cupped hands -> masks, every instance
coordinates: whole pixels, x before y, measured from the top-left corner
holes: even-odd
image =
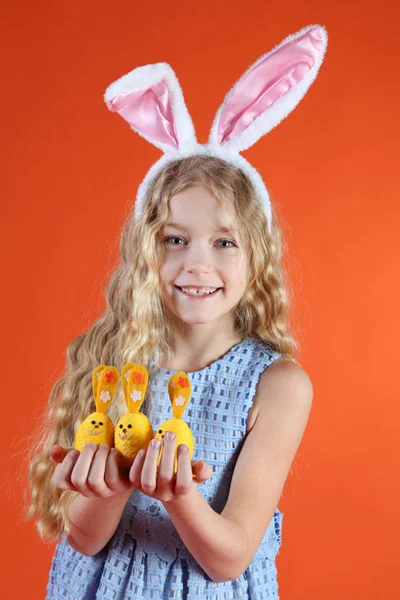
[[[211,465],[202,460],[196,462],[190,460],[189,448],[183,444],[179,445],[177,455],[178,472],[174,475],[174,464],[176,445],[175,434],[168,432],[162,442],[153,439],[147,450],[140,450],[129,470],[119,464],[117,451],[103,444],[99,446],[88,442],[81,452],[74,449],[65,449],[58,445],[53,446],[50,451],[50,458],[57,464],[52,480],[53,486],[60,489],[77,491],[86,497],[108,497],[135,488],[147,495],[163,502],[168,502],[186,495],[202,483],[210,478],[213,471]],[[163,446],[162,458],[159,467],[156,467],[161,446]]]

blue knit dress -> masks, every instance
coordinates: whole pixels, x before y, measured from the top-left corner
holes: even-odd
[[[256,600],[279,599],[275,559],[281,544],[282,512],[276,510],[255,556],[245,572],[236,579],[219,583],[213,582],[186,549],[161,502],[134,490],[124,509],[118,528],[108,544],[94,557],[85,556],[72,549],[63,535],[57,545],[53,559],[48,583],[46,600],[167,600]],[[199,486],[198,490],[216,512],[221,513],[227,500],[234,467],[246,435],[247,418],[260,376],[265,369],[281,355],[270,347],[248,336],[228,351],[223,357],[201,370],[188,374],[192,385],[192,395],[183,417],[192,430],[195,441],[194,461],[203,459],[213,467],[213,475],[209,480]],[[173,371],[157,368],[150,376],[148,392],[141,409],[149,418],[155,431],[162,422],[171,416],[171,406],[167,391],[168,380]]]

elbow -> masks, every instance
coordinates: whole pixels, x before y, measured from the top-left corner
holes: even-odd
[[[213,582],[218,583],[224,583],[235,580],[241,576],[245,571],[248,567],[243,568],[243,563],[241,560],[241,565],[235,565],[232,561],[232,563],[224,565],[221,569],[217,571],[213,570],[208,570],[207,574]]]
[[[231,548],[229,552],[224,554],[224,557],[220,556],[220,560],[214,561],[207,573],[211,580],[216,583],[224,583],[232,581],[240,577],[247,569],[250,561],[248,559],[248,549],[247,538],[243,530],[239,530],[236,537],[238,543],[235,548]],[[241,540],[240,540],[239,531],[242,535]]]
[[[209,575],[213,582],[218,583],[224,583],[235,580],[236,579],[240,577],[244,572],[245,571],[237,571],[236,573],[232,573],[232,571],[228,572],[224,572],[216,574]]]

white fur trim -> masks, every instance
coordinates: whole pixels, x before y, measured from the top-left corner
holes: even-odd
[[[248,176],[254,187],[259,201],[266,213],[268,222],[269,231],[271,231],[272,211],[268,191],[258,171],[243,157],[229,148],[208,144],[203,145],[197,144],[186,149],[186,151],[176,151],[165,154],[155,163],[152,166],[144,178],[138,189],[135,207],[135,216],[139,217],[143,214],[143,209],[151,183],[162,170],[169,164],[177,160],[191,156],[201,155],[212,156],[219,158],[240,169]]]

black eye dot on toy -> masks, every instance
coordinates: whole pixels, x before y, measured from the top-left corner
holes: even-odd
[[[120,424],[119,428],[120,427],[121,430],[123,428],[123,424]]]
[[[132,428],[132,425],[130,424],[129,423],[128,428]]]
[[[162,433],[162,429],[158,429],[160,430],[157,432],[161,434]]]
[[[103,424],[103,422],[99,422],[99,425],[102,426]]]
[[[93,420],[92,419],[91,424],[95,425],[96,423],[97,422]]]

